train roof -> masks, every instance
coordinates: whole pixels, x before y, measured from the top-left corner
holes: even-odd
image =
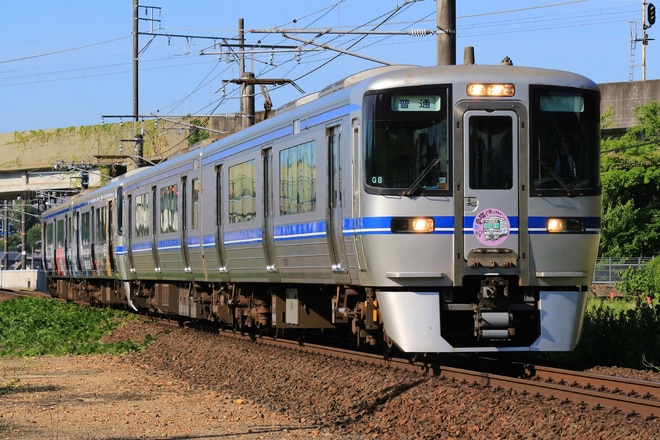
[[[597,84],[588,78],[572,72],[552,69],[507,65],[509,64],[491,65],[468,64],[464,65],[421,66],[403,65],[380,67],[360,72],[331,84],[320,91],[310,94],[288,103],[277,109],[275,113],[280,114],[310,103],[334,92],[346,89],[362,82],[371,89],[377,89],[392,86],[394,82],[398,81],[407,86],[419,84],[441,83],[458,83],[470,81],[522,81],[532,84],[549,84],[598,90]]]
[[[321,90],[304,96],[296,100],[288,102],[276,110],[277,115],[278,114],[303,105],[328,94],[348,87],[369,78],[384,74],[385,73],[395,71],[399,71],[403,69],[415,68],[417,66],[405,65],[393,65],[391,66],[379,67],[359,72],[333,83],[327,86]]]
[[[92,189],[71,198],[64,203],[46,211],[44,216],[49,217],[67,207],[100,200],[106,197],[119,186],[142,186],[147,182],[163,176],[163,172],[172,173],[191,163],[194,157],[199,157],[202,162],[210,160],[217,155],[221,155],[239,145],[244,147],[258,137],[259,133],[275,131],[290,124],[291,120],[308,115],[310,109],[306,106],[321,108],[329,103],[327,98],[337,102],[348,98],[349,94],[395,87],[445,83],[460,84],[476,81],[495,81],[520,82],[532,84],[547,84],[598,90],[597,84],[581,75],[565,71],[507,65],[470,65],[425,66],[398,65],[374,68],[354,74],[329,85],[323,89],[286,104],[275,112],[273,117],[198,149],[170,158],[154,167],[140,168],[113,179],[103,187]]]

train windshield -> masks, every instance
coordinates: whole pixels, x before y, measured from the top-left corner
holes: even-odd
[[[367,192],[379,194],[393,194],[411,196],[422,194],[431,194],[446,193],[450,190],[448,170],[449,151],[447,125],[449,86],[433,86],[390,90],[367,95],[364,100],[364,121],[365,171]]]
[[[599,145],[600,141],[599,98],[598,92],[545,86],[531,86],[530,91],[531,101],[531,140],[530,149],[532,181],[532,195],[541,196],[567,196],[600,194],[600,156]]]

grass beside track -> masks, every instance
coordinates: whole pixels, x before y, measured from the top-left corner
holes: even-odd
[[[126,312],[108,308],[99,309],[84,307],[71,303],[36,297],[21,297],[0,303],[0,356],[12,356],[67,355],[112,354],[141,350],[143,346],[131,340],[109,343],[102,342],[102,338],[126,322],[137,319],[137,316]]]

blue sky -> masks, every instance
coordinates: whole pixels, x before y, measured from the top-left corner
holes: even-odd
[[[412,29],[435,29],[435,0],[303,0],[271,1],[151,0],[140,4],[161,7],[155,32],[172,36],[140,36],[139,113],[145,115],[221,114],[238,111],[238,86],[222,82],[238,78],[238,65],[220,53],[222,39],[236,39],[239,18],[244,18],[246,44],[261,44],[265,49],[246,60],[246,68],[260,78],[289,78],[306,93],[314,92],[345,76],[381,64],[334,51],[270,52],[273,45],[296,46],[302,44],[277,32],[250,32],[254,30],[309,30],[330,29],[334,32],[353,30],[408,31]],[[133,110],[132,53],[133,0],[96,2],[71,0],[6,4],[0,19],[2,42],[0,54],[0,133],[100,124],[104,115],[131,115]],[[632,60],[631,35],[641,38],[642,1],[638,0],[504,0],[498,1],[458,0],[457,5],[457,63],[463,63],[463,46],[475,46],[477,64],[497,64],[507,55],[515,64],[569,70],[587,76],[600,83],[642,79],[642,43],[636,43]],[[289,35],[391,63],[430,65],[436,64],[436,36],[337,35],[318,36],[302,32]],[[660,21],[647,31],[649,38],[659,37],[647,45],[646,79],[660,79]],[[268,89],[275,108],[304,95],[291,84]],[[150,21],[140,20],[140,32],[150,31]],[[257,110],[264,108],[261,96],[256,101]],[[212,38],[184,38],[171,35],[187,35]],[[140,18],[152,18],[141,8]]]

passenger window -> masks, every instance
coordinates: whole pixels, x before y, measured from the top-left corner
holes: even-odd
[[[254,159],[229,168],[229,223],[235,223],[252,220],[256,217],[256,169]]]
[[[200,218],[200,200],[201,184],[199,179],[193,179],[192,184],[192,203],[191,228],[195,229],[199,228]]]
[[[472,116],[469,120],[470,173],[470,189],[511,189],[513,185],[513,150],[512,119],[508,116]]]
[[[280,210],[280,215],[284,215],[316,211],[316,173],[317,169],[316,162],[316,149],[313,141],[304,144],[286,149],[281,151],[279,156],[280,166],[280,196],[279,200]]]
[[[137,237],[142,237],[150,235],[149,214],[149,200],[147,194],[143,194],[135,197],[135,232]]]
[[[81,218],[81,237],[83,246],[88,246],[91,242],[91,233],[90,216],[90,212],[83,212]]]
[[[96,223],[96,237],[97,244],[105,244],[106,240],[106,211],[105,207],[100,207],[102,208],[97,208]]]
[[[178,229],[178,184],[173,184],[160,189],[160,229],[161,233],[165,233],[176,232]]]

